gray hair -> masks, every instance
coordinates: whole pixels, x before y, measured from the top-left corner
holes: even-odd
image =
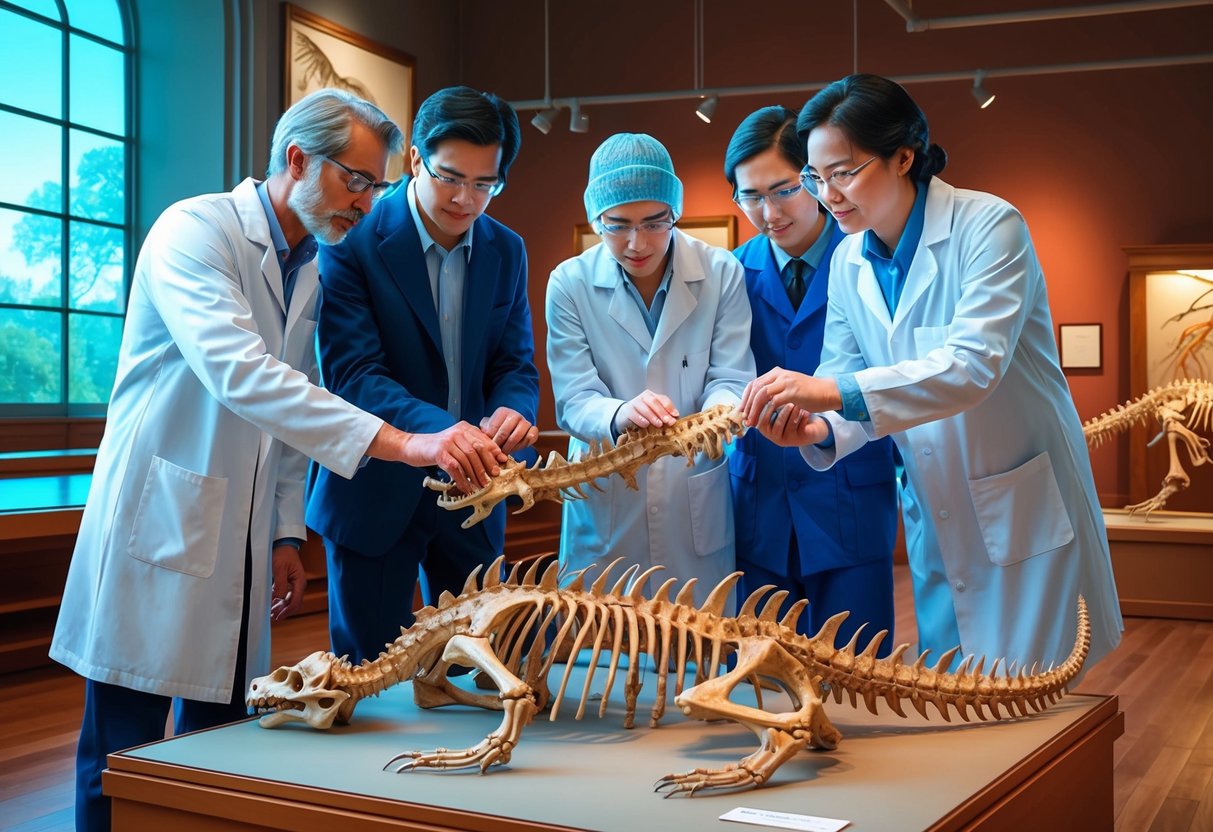
[[[337,89],[325,88],[312,93],[290,107],[277,122],[272,139],[267,175],[272,175],[287,169],[287,149],[293,144],[309,155],[333,156],[341,153],[349,146],[351,120],[357,120],[377,135],[390,154],[397,154],[403,149],[403,135],[397,125],[376,105],[350,93]]]

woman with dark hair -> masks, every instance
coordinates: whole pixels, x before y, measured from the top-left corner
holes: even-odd
[[[897,531],[897,504],[893,444],[887,437],[868,444],[829,471],[812,471],[794,448],[780,447],[752,431],[739,439],[729,459],[736,526],[737,568],[744,573],[737,594],[742,599],[767,583],[812,603],[796,625],[803,632],[817,632],[830,617],[844,610],[852,613],[839,629],[838,638],[847,642],[860,626],[870,636],[882,630],[889,632],[877,655],[885,655],[892,649],[894,620],[892,555]],[[749,114],[737,128],[725,152],[724,172],[733,192],[733,200],[760,233],[733,252],[744,266],[746,289],[753,315],[750,340],[758,373],[780,366],[810,373],[817,368],[821,356],[831,255],[845,236],[834,220],[800,184],[799,175],[806,162],[804,142],[796,135],[796,112],[782,106],[768,106]]]
[[[1063,661],[1074,641],[1077,596],[1084,595],[1091,610],[1092,640],[1088,666],[1115,647],[1123,629],[1104,527],[1083,434],[1058,358],[1044,280],[1024,219],[1014,207],[990,194],[958,189],[937,178],[948,157],[931,141],[925,115],[901,86],[877,75],[852,75],[826,87],[805,105],[796,124],[808,158],[800,178],[848,235],[833,256],[822,364],[812,376],[776,367],[747,386],[742,405],[748,422],[774,441],[798,445],[810,466],[823,470],[872,439],[892,435],[900,450],[909,482],[902,492],[907,545],[913,579],[920,648],[961,650],[1025,665]]]

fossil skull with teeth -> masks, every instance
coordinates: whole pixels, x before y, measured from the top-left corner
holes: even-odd
[[[331,727],[334,721],[347,722],[353,705],[343,714],[342,707],[350,698],[350,694],[341,690],[329,688],[334,656],[319,650],[291,667],[281,667],[272,674],[254,680],[247,699],[249,707],[262,714],[259,723],[265,727],[273,727],[292,720],[304,721],[313,728],[324,729]]]

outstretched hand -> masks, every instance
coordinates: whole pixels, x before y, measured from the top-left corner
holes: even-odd
[[[410,434],[405,445],[405,462],[418,467],[437,465],[446,473],[461,491],[469,493],[489,484],[490,478],[500,473],[500,465],[507,461],[507,457],[500,447],[480,429],[463,420],[440,432]]]
[[[678,411],[669,397],[647,389],[639,395],[622,405],[616,415],[616,427],[620,433],[630,426],[636,426],[641,428],[667,426],[673,425],[679,417]]]
[[[504,406],[498,408],[492,415],[481,420],[479,427],[504,453],[509,454],[532,445],[538,440],[539,429],[518,412]]]
[[[821,417],[793,405],[786,405],[774,411],[773,416],[759,421],[756,427],[762,435],[774,444],[784,447],[795,447],[822,442],[829,438],[831,432],[828,422]]]
[[[839,409],[842,405],[837,383],[831,378],[820,378],[777,367],[750,382],[744,391],[740,408],[747,426],[753,427],[772,420],[772,415],[777,409],[792,405],[803,411],[814,413]]]

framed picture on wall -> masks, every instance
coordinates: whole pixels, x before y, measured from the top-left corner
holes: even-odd
[[[1059,324],[1059,344],[1060,364],[1063,369],[1092,369],[1097,370],[1102,368],[1102,325],[1097,323],[1091,324]]]
[[[712,245],[730,250],[735,247],[737,234],[737,221],[734,215],[721,215],[719,216],[685,217],[678,220],[676,226],[688,234]],[[578,223],[574,229],[574,255],[580,254],[600,242],[600,238],[589,223]]]
[[[399,126],[405,137],[404,145],[407,151],[415,107],[415,60],[413,56],[375,41],[289,3],[284,3],[284,12],[284,110],[310,93],[323,88],[343,89],[375,103]],[[404,153],[389,160],[386,178],[392,181],[400,178],[405,168]]]

